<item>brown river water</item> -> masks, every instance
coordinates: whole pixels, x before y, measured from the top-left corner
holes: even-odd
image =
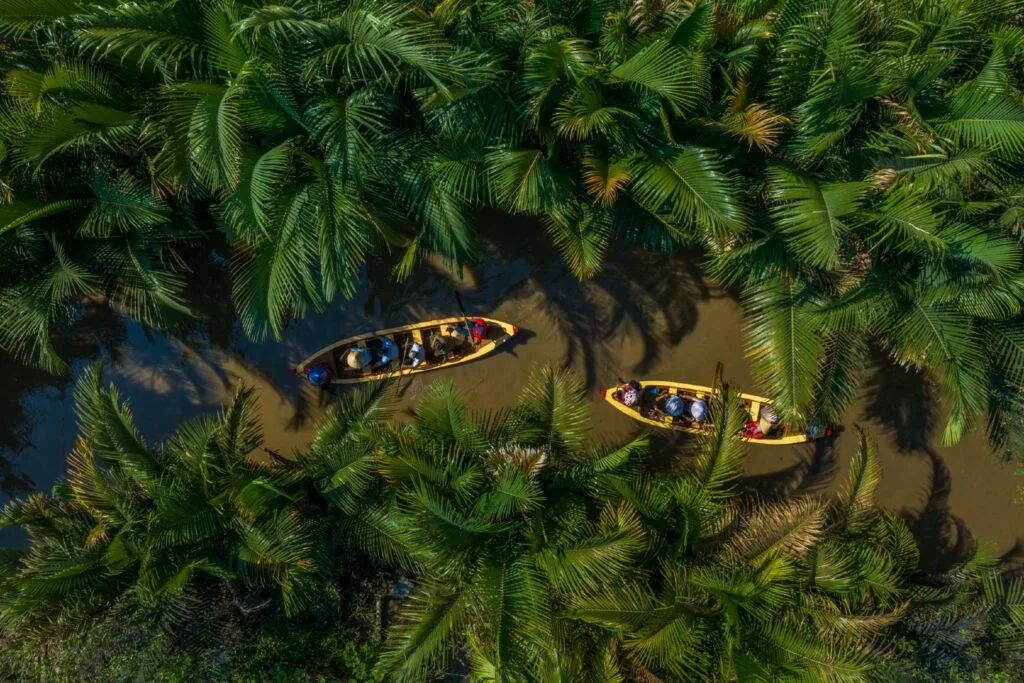
[[[289,368],[315,350],[343,336],[419,320],[459,314],[452,292],[460,288],[469,315],[484,314],[519,325],[520,335],[498,353],[472,363],[402,381],[401,399],[409,407],[432,379],[452,378],[471,409],[507,407],[531,369],[541,363],[565,364],[579,372],[586,382],[596,438],[612,441],[629,438],[640,426],[598,399],[600,390],[624,379],[669,379],[709,385],[718,361],[731,384],[757,394],[744,354],[742,310],[733,296],[702,279],[695,256],[615,255],[599,278],[581,285],[529,228],[507,226],[482,247],[480,266],[468,269],[461,280],[430,266],[401,286],[388,282],[386,271],[366,274],[357,298],[334,302],[288,327],[281,342],[250,343],[232,323],[225,273],[196,274],[191,292],[206,303],[206,322],[188,334],[164,335],[104,314],[92,316],[60,346],[73,361],[71,378],[96,357],[106,358],[106,377],[128,398],[142,433],[151,443],[166,438],[181,420],[218,409],[236,385],[244,383],[257,388],[267,448],[286,455],[307,444],[313,419],[333,399],[292,374]],[[992,456],[981,433],[971,434],[953,449],[937,446],[944,415],[927,380],[876,358],[863,394],[844,420],[842,433],[830,442],[792,447],[749,445],[743,486],[767,496],[798,493],[828,495],[844,480],[859,426],[878,442],[884,468],[879,502],[906,517],[919,540],[924,567],[940,568],[979,543],[988,543],[1012,565],[1024,560],[1024,505],[1014,504],[1015,489],[1024,482]],[[52,378],[0,358],[0,370],[8,390],[0,402],[0,500],[35,489],[47,489],[61,474],[76,437],[70,378]],[[12,532],[4,532],[0,542],[18,542]],[[658,441],[655,448],[670,452],[674,444]]]

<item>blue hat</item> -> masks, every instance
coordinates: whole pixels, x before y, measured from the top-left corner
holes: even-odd
[[[690,414],[694,420],[701,421],[704,419],[706,411],[706,405],[704,401],[697,399],[692,402],[690,408]]]
[[[682,400],[676,395],[670,395],[666,400],[664,406],[664,410],[666,414],[672,417],[678,417],[682,415],[684,410],[684,405]]]
[[[317,365],[308,369],[306,375],[309,382],[317,386],[321,386],[327,383],[330,379],[330,371],[328,367],[324,365]]]

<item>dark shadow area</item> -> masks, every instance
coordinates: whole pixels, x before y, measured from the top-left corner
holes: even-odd
[[[1014,546],[1000,556],[1000,568],[1016,576],[1024,576],[1024,540],[1018,539]]]
[[[16,454],[32,445],[29,436],[36,417],[43,417],[49,403],[63,401],[72,384],[72,374],[55,375],[29,367],[5,352],[0,352],[0,375],[4,380],[4,391],[0,393],[0,494],[19,495],[36,488],[38,483],[20,471],[16,459],[4,454]],[[89,302],[83,304],[81,317],[52,341],[60,357],[71,366],[106,358],[110,362],[116,362],[119,357],[119,347],[125,336],[125,328],[122,320],[107,305]],[[26,410],[25,397],[50,389],[54,397],[39,396],[38,405]],[[52,454],[53,461],[62,467],[67,453]],[[48,488],[48,482],[38,482],[39,486]]]
[[[868,375],[862,392],[866,399],[866,406],[861,419],[865,421],[876,421],[885,429],[901,452],[922,451],[928,448],[930,436],[935,426],[936,414],[935,392],[927,376],[916,370],[899,366],[881,350],[872,348],[868,363]]]
[[[698,323],[697,302],[713,298],[712,289],[700,273],[700,253],[654,254],[619,244],[613,245],[601,273],[591,280],[581,281],[573,275],[552,245],[543,227],[536,219],[509,216],[496,211],[484,211],[479,218],[481,239],[491,244],[502,259],[520,260],[528,264],[529,281],[538,291],[548,319],[570,343],[563,363],[568,366],[580,363],[587,389],[594,389],[601,362],[607,362],[624,372],[644,373],[654,366],[664,349],[677,345]],[[615,360],[608,342],[619,336],[625,326],[635,327],[643,344],[641,360],[630,368]],[[466,295],[467,301],[476,299],[476,294],[470,290]]]
[[[740,490],[747,494],[767,499],[779,499],[792,496],[821,493],[832,484],[838,471],[836,437],[821,439],[801,447],[799,459],[790,466],[778,471],[757,475],[744,476],[739,483]],[[749,445],[748,457],[752,457],[756,449],[766,449],[774,447],[757,444]]]
[[[235,314],[232,296],[228,254],[230,250],[218,231],[213,236],[213,243],[205,240],[198,244],[179,247],[178,251],[187,269],[184,299],[194,315],[178,321],[169,331],[188,345],[206,345],[221,350],[229,348],[232,344],[235,319]]]
[[[302,430],[309,425],[317,412],[336,399],[338,390],[332,384],[322,388],[314,386],[306,381],[302,381],[298,394],[291,402],[294,413],[286,423],[285,428],[291,431],[297,432]]]
[[[669,475],[680,474],[689,470],[692,462],[692,454],[695,442],[693,436],[684,432],[662,429],[648,430],[649,444],[647,467],[652,474],[662,474]],[[636,433],[643,432],[641,427]]]
[[[528,345],[530,339],[536,338],[537,334],[531,330],[523,328],[519,328],[516,334],[506,341],[496,352],[498,354],[508,354],[518,358],[516,351],[517,348]]]
[[[901,514],[917,541],[920,555],[919,570],[930,573],[944,571],[967,558],[975,548],[976,543],[970,531],[961,519],[951,514],[949,499],[952,488],[952,482],[949,471],[942,459],[930,449],[924,449],[923,456],[929,459],[932,471],[931,478],[926,490],[924,506],[918,511],[903,510]]]

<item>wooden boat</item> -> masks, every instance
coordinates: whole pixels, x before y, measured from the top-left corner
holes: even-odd
[[[330,371],[330,382],[334,384],[350,384],[399,377],[449,367],[476,360],[491,353],[517,333],[518,329],[515,325],[488,318],[481,318],[488,326],[487,334],[479,345],[474,345],[471,339],[458,333],[454,328],[473,324],[471,319],[456,317],[419,323],[371,332],[343,339],[319,350],[294,368],[294,373],[305,375],[308,368],[325,365]],[[399,358],[385,367],[371,365],[361,369],[351,369],[344,361],[349,348],[356,346],[372,347],[374,341],[385,337],[395,342],[399,350]],[[415,341],[425,350],[425,358],[415,369],[404,361],[407,351]],[[435,352],[434,339],[438,336],[447,341],[447,355]]]
[[[658,380],[639,381],[642,387],[639,407],[628,407],[615,396],[621,387],[612,387],[601,392],[602,398],[618,410],[639,421],[654,427],[697,434],[708,431],[712,424],[706,420],[698,422],[689,417],[689,407],[692,400],[699,399],[708,402],[714,394],[712,387]],[[793,445],[807,442],[830,435],[832,430],[824,429],[815,438],[805,433],[787,433],[780,426],[761,436],[753,436],[763,433],[752,428],[743,430],[740,435],[743,440],[766,445]],[[772,405],[768,398],[742,393],[738,396],[748,412],[747,424],[760,422],[762,408]],[[657,396],[676,394],[684,400],[684,417],[672,418],[654,406]],[[650,392],[651,388],[657,388],[657,393]]]

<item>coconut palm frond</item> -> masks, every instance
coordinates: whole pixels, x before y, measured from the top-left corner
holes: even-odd
[[[710,418],[713,429],[708,432],[703,432],[697,437],[693,452],[695,456],[693,472],[704,488],[717,495],[724,495],[740,473],[744,448],[736,436],[743,427],[745,411],[735,391],[724,385],[710,405]]]
[[[431,384],[421,397],[415,409],[415,427],[424,437],[448,446],[456,445],[470,452],[483,453],[487,446],[482,434],[470,418],[466,409],[457,393],[453,381],[440,381]]]
[[[737,192],[736,179],[725,171],[716,155],[712,151],[693,148],[673,151],[663,159],[651,157],[636,161],[630,192],[645,209],[658,216],[663,216],[668,222],[687,228],[696,227],[718,237],[741,230],[745,223],[742,208],[736,200]]]
[[[952,110],[948,116],[934,122],[936,130],[952,139],[958,145],[978,147],[995,151],[1002,157],[1018,159],[1024,154],[1024,107],[1011,99],[1003,97],[991,97],[981,93],[977,95],[966,95],[955,102]]]
[[[680,49],[669,40],[659,39],[647,45],[611,72],[612,80],[629,84],[664,97],[677,114],[693,110],[706,91],[706,64],[702,55]]]
[[[623,192],[632,178],[628,165],[621,161],[607,160],[597,156],[589,155],[584,158],[583,162],[585,169],[584,180],[588,193],[599,204],[607,207],[613,205],[618,198]]]
[[[730,537],[726,547],[742,557],[759,562],[767,558],[780,555],[801,556],[809,552],[817,543],[825,528],[826,508],[818,501],[808,498],[797,498],[786,502],[759,505],[750,513],[744,516],[744,525],[739,532]]]
[[[610,212],[589,207],[583,207],[578,211],[552,213],[546,221],[548,232],[554,244],[561,252],[567,264],[574,275],[581,280],[592,278],[600,272],[612,233],[612,217]]]
[[[540,150],[500,150],[489,153],[486,158],[490,185],[498,202],[512,211],[526,213],[541,213],[555,208],[565,195],[566,180]]]
[[[868,184],[864,182],[830,183],[824,184],[812,176],[797,170],[776,165],[769,172],[771,196],[777,204],[774,213],[780,227],[791,239],[795,252],[810,265],[825,268],[835,268],[839,263],[840,246],[850,229],[849,219],[857,210],[868,189]]]
[[[516,403],[515,411],[521,422],[520,438],[529,443],[545,444],[555,453],[576,451],[580,448],[589,426],[589,416],[584,399],[582,384],[576,375],[547,365],[531,373]]]
[[[255,246],[239,246],[232,261],[234,297],[242,307],[241,322],[247,333],[254,338],[279,337],[286,321],[292,316],[301,315],[311,306],[319,306],[320,299],[315,280],[317,246],[312,240],[317,236],[306,227],[315,220],[315,207],[311,201],[309,187],[294,189],[282,199],[274,215],[275,233]]]
[[[768,153],[772,152],[777,145],[785,127],[789,122],[786,117],[772,112],[764,105],[760,103],[751,103],[743,110],[726,114],[720,121],[720,125],[729,133],[748,145],[748,148],[757,148],[763,152]]]
[[[840,523],[846,525],[854,524],[863,519],[866,513],[874,510],[876,505],[875,494],[881,479],[881,468],[875,444],[869,440],[865,434],[861,431],[858,448],[852,459],[846,485],[840,500]]]
[[[780,411],[783,420],[799,426],[807,420],[815,388],[815,378],[823,358],[824,349],[818,330],[819,321],[815,311],[816,293],[809,287],[791,279],[777,278],[754,285],[748,289],[746,305],[750,315],[748,326],[748,354],[752,361],[755,377],[766,389]]]
[[[394,672],[395,680],[417,680],[442,666],[454,655],[457,645],[457,639],[470,617],[466,596],[461,592],[452,592],[440,586],[425,585],[418,590],[409,598],[402,613],[402,621],[394,627],[390,634],[381,661],[381,667]]]

